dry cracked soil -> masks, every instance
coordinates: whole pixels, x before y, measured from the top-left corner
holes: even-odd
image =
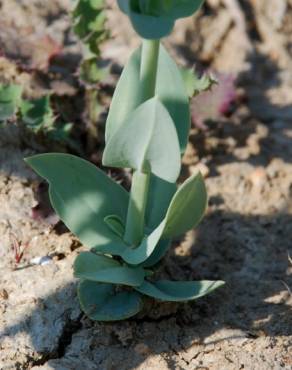
[[[76,282],[72,275],[72,262],[83,247],[48,210],[44,217],[33,217],[33,209],[39,205],[40,180],[23,162],[24,156],[49,149],[35,139],[27,138],[22,129],[11,123],[0,129],[0,369],[67,370],[167,370],[287,370],[292,369],[292,249],[291,245],[292,219],[292,0],[260,0],[209,0],[198,16],[178,22],[175,32],[165,43],[181,63],[190,66],[194,64],[236,76],[236,97],[228,114],[206,122],[206,130],[193,125],[181,179],[200,168],[206,178],[209,200],[208,212],[199,227],[174,244],[161,267],[165,276],[174,279],[221,279],[227,281],[225,286],[209,296],[188,304],[177,304],[148,302],[143,313],[127,321],[116,323],[93,323],[81,313],[76,295]],[[78,87],[73,73],[80,59],[80,48],[70,30],[70,1],[64,0],[46,2],[41,0],[0,0],[0,80],[23,83],[27,96],[37,96],[49,91],[65,99],[78,99]],[[138,41],[125,19],[118,12],[114,1],[108,1],[108,15],[113,37],[103,47],[104,56],[121,67]],[[62,53],[48,70],[48,54],[56,44],[62,46]],[[15,260],[13,245],[25,250],[19,264]]]

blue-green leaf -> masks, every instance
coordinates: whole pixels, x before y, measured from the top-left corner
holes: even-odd
[[[193,228],[201,221],[205,211],[207,203],[207,194],[206,189],[202,175],[199,173],[193,175],[183,183],[174,196],[171,202],[165,218],[165,226],[163,232],[163,236],[166,238],[170,238],[181,235]]]
[[[156,265],[162,258],[166,253],[168,249],[169,249],[171,245],[171,241],[169,240],[165,240],[161,239],[155,247],[154,251],[153,252],[142,264],[142,265],[144,268],[148,268]]]
[[[130,10],[129,15],[132,25],[135,30],[142,38],[149,39],[159,39],[169,35],[173,28],[175,23],[172,18],[151,16],[151,15],[140,14]]]
[[[177,187],[175,183],[170,183],[152,174],[150,180],[149,190],[146,211],[146,224],[149,229],[152,230],[156,228],[164,218],[165,216],[171,200],[176,191]]]
[[[50,186],[49,191],[52,205],[59,216],[66,225],[80,240],[84,245],[90,248],[102,246],[111,242],[121,243],[121,239],[108,227],[103,219],[109,215],[117,215],[125,224],[129,197],[127,192],[94,165],[80,158],[66,154],[51,153],[37,155],[26,159],[26,161],[37,173],[48,181]]]
[[[91,252],[83,252],[79,254],[74,263],[74,273],[75,277],[96,282],[117,284],[133,286],[138,286],[142,284],[145,276],[145,273],[142,267],[135,268],[123,266],[117,261],[109,257],[104,256],[95,254]]]
[[[156,90],[156,95],[170,113],[176,128],[180,144],[181,154],[185,151],[188,139],[190,124],[190,117],[189,100],[185,86],[179,69],[174,61],[161,44],[159,56],[157,77]],[[140,77],[141,55],[141,47],[139,47],[132,55],[124,69],[115,91],[106,123],[106,141],[123,126],[127,124],[127,120],[129,116],[139,105],[143,103],[143,88]]]
[[[164,222],[162,222],[150,235],[145,237],[142,241],[142,242],[138,247],[134,249],[130,249],[128,248],[123,252],[121,256],[126,262],[130,264],[137,265],[142,263],[148,259],[151,256],[155,249],[163,233],[164,227]]]
[[[199,10],[204,1],[205,0],[159,0],[161,1],[153,0],[146,0],[148,3],[148,8],[150,12],[158,17],[168,17],[174,19],[182,18],[190,16],[194,13]]]
[[[199,9],[203,2],[203,0],[128,0],[118,0],[118,4],[123,12],[128,15],[136,32],[143,38],[157,39],[168,35],[172,29],[175,21],[179,18],[190,16]]]
[[[111,230],[115,232],[121,239],[123,239],[125,232],[125,226],[122,221],[118,216],[114,215],[110,215],[104,218],[104,220],[105,222]]]
[[[110,254],[116,256],[120,256],[123,260],[129,264],[134,265],[138,265],[142,263],[148,259],[152,254],[160,239],[164,229],[164,223],[161,223],[159,227],[157,227],[149,236],[145,236],[143,240],[139,246],[135,248],[133,248],[126,244],[118,243],[109,243],[95,250],[105,254]]]
[[[180,71],[174,60],[170,56],[164,47],[160,46],[160,53],[158,65],[156,93],[169,112],[175,124],[180,144],[181,151],[182,155],[185,151],[187,145],[191,121],[190,114],[189,100],[186,88]]]
[[[208,294],[214,290],[224,285],[224,281],[174,281],[163,280],[152,283],[145,281],[142,285],[135,289],[141,293],[160,300],[167,301],[176,301],[176,302],[192,300],[196,299]]]
[[[145,173],[150,172],[166,181],[175,182],[178,177],[180,170],[180,149],[176,130],[171,117],[166,109],[160,101],[156,98],[152,98],[139,106],[127,119],[127,122],[108,140],[103,156],[103,164],[107,166],[125,168],[131,168]]]
[[[102,248],[101,251],[104,253],[108,253],[122,257],[127,263],[135,265],[143,263],[152,256],[158,244],[161,239],[169,239],[183,234],[197,225],[200,221],[204,214],[207,202],[207,196],[204,181],[202,175],[199,173],[187,179],[177,191],[172,199],[169,207],[163,220],[150,234],[145,237],[140,245],[134,249],[120,243],[113,243]],[[166,244],[164,249],[162,255],[166,252]]]
[[[102,284],[85,280],[80,282],[78,289],[78,295],[82,309],[90,319],[100,321],[112,321],[123,320],[135,315],[142,309],[143,304],[142,299],[140,294],[136,292],[122,292],[116,293],[113,285],[109,284]]]

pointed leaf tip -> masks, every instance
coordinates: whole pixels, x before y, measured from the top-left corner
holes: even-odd
[[[225,284],[223,281],[174,281],[163,280],[152,283],[146,281],[140,286],[135,289],[141,293],[163,301],[174,301],[178,302],[183,301],[194,300],[206,295]]]
[[[167,110],[156,96],[142,104],[130,115],[122,126],[108,141],[103,156],[103,164],[107,166],[130,168],[143,172],[150,172],[166,181],[175,182],[179,174],[181,165],[180,150],[178,138],[174,123],[170,115]]]

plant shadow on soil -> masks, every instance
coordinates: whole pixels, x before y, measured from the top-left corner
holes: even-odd
[[[165,304],[160,304],[161,317],[146,316],[128,320],[123,323],[97,324],[105,329],[111,339],[106,346],[118,347],[126,353],[125,347],[133,347],[140,342],[146,344],[150,350],[146,357],[157,354],[163,354],[170,369],[177,369],[173,353],[188,349],[195,342],[199,344],[213,344],[225,339],[248,338],[252,339],[261,336],[276,337],[292,335],[291,310],[291,293],[288,287],[292,285],[292,277],[288,275],[289,262],[288,253],[292,254],[291,246],[287,237],[292,231],[292,216],[284,213],[273,216],[249,216],[219,211],[214,211],[207,216],[198,228],[190,247],[182,253],[173,253],[179,246],[168,253],[163,266],[164,276],[176,280],[222,279],[226,281],[226,286],[204,298],[191,303],[178,305],[173,313],[166,315],[164,311]],[[32,335],[30,330],[32,325],[36,325],[36,318],[44,315],[47,307],[51,310],[58,300],[61,306],[60,296],[66,297],[67,286],[63,286],[56,292],[42,300],[42,305],[11,327],[7,327],[5,332],[0,333],[0,339],[7,335],[13,336],[25,330],[30,337],[37,353],[40,339],[35,328]],[[67,320],[55,351],[48,353],[41,353],[41,360],[31,360],[30,365],[40,365],[51,359],[59,359],[64,356],[74,334],[83,328],[80,318],[74,321]],[[116,331],[128,330],[129,326],[134,333],[132,338],[127,344],[119,342]],[[223,329],[240,330],[239,334],[213,339],[209,337]],[[92,338],[86,338],[93,354],[104,350],[104,345],[96,344],[92,333]],[[133,356],[132,366],[126,369],[134,368],[145,360],[145,356]],[[153,325],[150,334],[143,336],[143,325]],[[43,330],[49,331],[54,330],[54,322],[50,322]],[[180,332],[174,334],[174,340],[168,340],[176,326]],[[103,369],[97,365],[96,369]]]
[[[168,254],[163,262],[162,269],[164,277],[176,280],[222,279],[226,281],[226,286],[208,296],[191,303],[176,305],[173,313],[166,313],[167,304],[161,303],[157,317],[150,310],[144,317],[131,319],[122,323],[96,324],[105,330],[109,338],[107,344],[96,343],[94,336],[86,338],[92,356],[108,346],[107,356],[111,356],[110,347],[119,347],[125,356],[133,356],[131,365],[127,370],[137,367],[148,356],[163,354],[170,369],[178,369],[174,353],[187,349],[195,343],[199,344],[214,343],[227,339],[231,340],[239,337],[253,339],[264,336],[275,338],[292,335],[291,308],[291,296],[292,278],[288,270],[292,268],[288,256],[292,254],[289,236],[292,232],[292,215],[284,211],[271,215],[248,215],[219,209],[223,199],[216,197],[209,199],[214,208],[203,220],[186,247],[179,243]],[[258,122],[266,126],[268,134],[258,140],[259,153],[240,160],[225,143],[211,151],[204,146],[204,134],[200,133],[191,139],[200,156],[212,155],[211,175],[216,174],[217,163],[248,162],[254,165],[267,165],[274,157],[281,158],[290,164],[292,158],[291,143],[285,132],[292,110],[291,106],[278,107],[272,104],[266,96],[266,90],[281,83],[277,78],[277,66],[260,53],[253,53],[250,57],[252,68],[248,73],[249,77],[241,76],[242,86],[247,93],[249,113],[240,126],[234,124],[231,119],[216,127],[209,135],[221,138],[235,137],[237,148],[246,146],[250,136],[255,133]],[[14,325],[6,328],[5,332],[0,333],[0,339],[7,335],[13,336],[25,329],[38,353],[39,338],[31,333],[30,329],[35,317],[39,317],[47,307],[53,307],[55,303],[72,286],[71,284],[44,298],[42,305]],[[59,359],[65,356],[76,333],[83,329],[94,328],[93,324],[85,327],[80,317],[77,321],[67,320],[55,351],[48,353],[40,353],[41,360],[31,360],[31,365],[40,365],[51,359]],[[150,349],[146,356],[131,355],[127,349],[133,349],[138,343],[145,343]],[[117,338],[117,330],[128,330],[129,326],[133,334],[126,345]],[[235,335],[212,337],[224,329],[236,330]],[[254,96],[253,91],[257,74],[259,85],[266,87],[257,89],[259,95]],[[150,333],[143,335],[143,327],[151,325]],[[268,75],[270,79],[266,86],[261,83]],[[282,128],[274,124],[278,119],[282,120]],[[53,321],[45,330],[53,330]],[[178,332],[170,339],[177,327]],[[264,109],[266,117],[261,115]]]

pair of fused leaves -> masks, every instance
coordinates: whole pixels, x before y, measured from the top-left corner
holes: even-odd
[[[135,315],[141,311],[143,307],[143,294],[153,298],[165,301],[181,301],[194,300],[210,293],[224,284],[222,281],[179,282],[175,282],[163,280],[155,283],[151,283],[146,281],[139,287],[133,288],[137,291],[126,291],[116,292],[114,285],[106,283],[99,283],[89,280],[81,280],[78,289],[78,296],[82,309],[91,320],[106,321],[110,321],[123,320]]]
[[[105,164],[113,166],[117,158],[116,166],[122,165],[119,159],[123,158],[123,164],[135,168],[141,168],[145,164],[144,159],[149,160],[150,150],[150,146],[151,142],[147,140],[152,131],[152,138],[157,140],[156,136],[163,130],[170,128],[169,132],[164,138],[164,134],[159,136],[159,142],[154,149],[155,153],[160,153],[162,157],[153,162],[152,168],[158,176],[151,174],[150,186],[146,214],[147,225],[153,229],[163,220],[169,204],[176,190],[176,185],[169,181],[176,177],[179,170],[179,156],[177,142],[178,137],[180,153],[184,152],[187,144],[190,125],[190,119],[189,100],[181,74],[176,64],[161,44],[159,53],[156,85],[155,92],[156,99],[147,102],[143,101],[144,95],[143,86],[140,74],[141,66],[141,46],[134,52],[124,69],[115,91],[106,124],[106,149],[103,160]],[[122,147],[115,145],[119,138],[125,142],[128,136],[124,132],[131,138],[135,147],[135,143],[138,138],[143,141],[143,150],[140,146],[138,158],[130,152],[127,153],[127,146]],[[148,135],[140,135],[140,129],[144,130],[143,126],[151,126],[154,130],[149,130]],[[136,120],[137,126],[133,125],[133,130],[129,134],[128,124]],[[148,121],[148,106],[152,114],[152,120]],[[140,117],[142,110],[145,114],[144,117],[137,121],[136,117]],[[167,152],[172,160],[165,160]],[[163,121],[158,119],[160,115],[164,117]],[[118,147],[120,156],[115,154]],[[176,135],[174,135],[173,124],[176,130]],[[139,163],[136,162],[139,157]]]
[[[96,167],[90,163],[72,155],[51,153],[38,155],[27,159],[27,163],[41,176],[49,182],[49,191],[51,202],[56,212],[67,226],[80,240],[85,245],[94,249],[95,253],[89,252],[81,253],[77,258],[74,265],[75,276],[82,279],[79,288],[79,297],[82,306],[87,315],[94,319],[101,320],[119,320],[136,314],[141,308],[142,303],[141,294],[164,300],[172,300],[176,301],[194,299],[208,293],[222,284],[222,282],[177,282],[159,281],[153,284],[144,279],[148,273],[145,269],[157,263],[166,251],[169,245],[167,239],[185,232],[199,221],[203,214],[206,201],[206,195],[203,181],[200,175],[194,176],[179,188],[170,205],[164,221],[144,240],[138,248],[134,249],[124,244],[121,236],[110,227],[107,222],[109,215],[116,215],[110,219],[120,220],[121,225],[125,223],[129,196],[127,192]],[[102,255],[106,250],[117,246],[123,249],[123,257],[131,265],[123,264],[110,257]],[[113,284],[131,286],[137,292],[122,292],[116,293]]]
[[[133,265],[144,264],[148,266],[155,265],[163,255],[159,253],[153,258],[154,251],[160,240],[166,240],[184,233],[196,225],[202,218],[206,205],[206,192],[203,179],[200,174],[192,176],[178,189],[170,204],[162,222],[148,235],[146,235],[142,242],[137,248],[133,249],[123,241],[122,237],[109,226],[107,221],[109,216],[117,218],[125,226],[129,198],[129,194],[120,186],[113,181],[103,172],[88,162],[72,155],[51,153],[38,155],[27,159],[27,163],[41,176],[49,182],[50,186],[49,190],[51,202],[55,210],[65,224],[80,240],[86,246],[94,249],[98,252],[121,256],[124,261]],[[159,252],[166,252],[167,242],[160,244]]]
[[[133,26],[133,27],[140,36],[147,39],[158,39],[168,35],[171,31],[177,19],[190,16],[198,10],[204,1],[202,0],[127,0],[118,0],[119,7],[124,13],[128,15]]]
[[[82,308],[86,314],[94,320],[101,320],[105,321],[120,320],[127,318],[136,314],[142,309],[143,303],[141,294],[163,301],[174,301],[178,302],[196,299],[209,293],[223,285],[223,281],[201,281],[197,282],[183,281],[173,281],[163,280],[155,282],[150,282],[144,279],[147,272],[141,267],[135,267],[123,266],[118,262],[109,257],[94,254],[90,252],[83,252],[77,258],[74,264],[74,276],[81,279],[78,289],[78,294]],[[136,291],[115,291],[114,284],[118,284],[132,287]]]

